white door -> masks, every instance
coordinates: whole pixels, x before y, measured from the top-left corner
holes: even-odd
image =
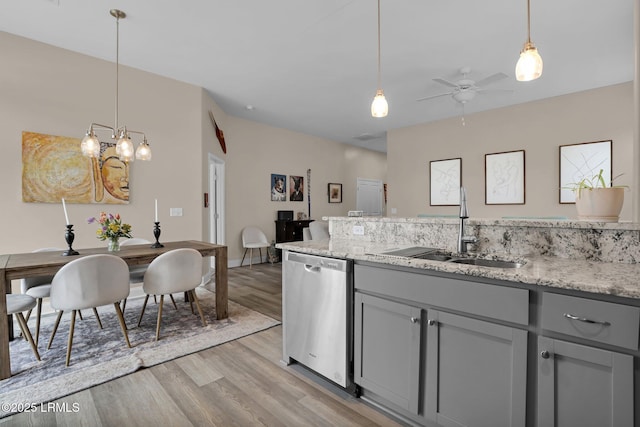
[[[225,165],[224,161],[209,153],[209,217],[210,243],[225,244],[225,191]],[[215,266],[213,256],[211,259],[211,267]]]
[[[364,215],[369,216],[381,216],[383,213],[383,184],[381,180],[357,178],[356,209],[364,212]]]

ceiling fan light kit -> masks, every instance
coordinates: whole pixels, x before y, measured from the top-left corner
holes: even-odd
[[[537,79],[542,75],[543,65],[542,59],[535,45],[531,42],[530,31],[530,0],[527,0],[527,41],[524,45],[515,69],[516,79],[519,81],[531,81]]]
[[[381,88],[381,79],[380,40],[380,0],[378,0],[378,19],[377,23],[378,45],[377,43],[378,51],[377,59],[378,75],[378,88],[375,96],[373,101],[371,105],[371,113],[373,117],[378,118],[382,118],[388,116],[388,104],[383,92]]]
[[[100,156],[101,144],[96,134],[96,130],[110,130],[112,139],[117,140],[116,147],[116,153],[123,162],[132,162],[136,159],[146,161],[151,160],[151,150],[146,138],[145,132],[127,130],[126,126],[118,127],[119,83],[119,23],[120,19],[124,19],[126,15],[123,11],[116,9],[111,9],[109,14],[116,19],[116,82],[115,105],[115,126],[113,127],[92,122],[81,143],[81,151],[83,155],[92,158],[97,158]],[[143,140],[135,150],[130,134],[142,134]]]

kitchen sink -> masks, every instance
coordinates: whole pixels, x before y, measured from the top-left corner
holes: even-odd
[[[382,255],[404,258],[419,259],[434,261],[447,262],[486,267],[510,269],[511,268],[519,268],[525,265],[524,261],[501,260],[473,257],[459,257],[459,255],[442,249],[415,246],[401,249],[396,248],[380,253]]]
[[[449,261],[453,263],[472,265],[488,267],[503,268],[519,268],[523,266],[524,262],[511,261],[476,258],[456,258]]]

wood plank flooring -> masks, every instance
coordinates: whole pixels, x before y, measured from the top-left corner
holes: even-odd
[[[282,365],[282,327],[278,326],[228,343],[143,370],[52,402],[59,410],[46,406],[44,411],[19,414],[0,420],[1,426],[256,426],[394,426],[398,424],[359,400],[345,394],[337,394],[298,367]],[[281,264],[265,264],[229,269],[229,299],[281,321]]]

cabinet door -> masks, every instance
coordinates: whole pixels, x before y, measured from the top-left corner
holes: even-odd
[[[524,426],[526,421],[527,335],[526,331],[429,309],[427,316],[427,351],[425,389],[425,416],[443,426],[496,427],[505,426]]]
[[[355,296],[354,349],[354,381],[362,387],[413,413],[418,413],[420,338],[420,309],[356,292]]]
[[[571,427],[575,426],[588,427],[624,427],[633,425],[633,356],[539,336],[538,344],[538,427]]]

